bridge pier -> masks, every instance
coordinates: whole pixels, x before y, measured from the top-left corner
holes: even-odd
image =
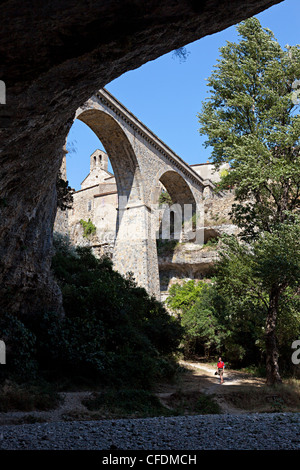
[[[155,231],[152,224],[152,213],[151,208],[142,202],[132,202],[123,206],[119,205],[118,211],[117,230],[116,240],[114,250],[113,261],[115,269],[123,275],[131,272],[135,280],[139,286],[144,287],[149,294],[155,296],[159,301],[160,297],[159,273],[158,269]]]

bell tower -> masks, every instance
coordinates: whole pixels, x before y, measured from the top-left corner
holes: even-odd
[[[108,157],[106,153],[104,151],[97,149],[98,150],[94,151],[90,157],[90,172],[102,170],[108,171]]]

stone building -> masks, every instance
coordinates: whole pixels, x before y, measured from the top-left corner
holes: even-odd
[[[213,164],[209,162],[205,162],[207,163],[194,164],[190,165],[191,168],[200,175],[203,179],[204,180],[209,180],[215,183],[219,182],[223,171],[227,171],[229,167],[229,165],[225,163],[221,165],[219,169],[217,171]]]
[[[115,238],[118,201],[118,196],[116,183],[114,175],[108,171],[108,156],[103,150],[96,149],[90,157],[90,172],[82,182],[80,190],[73,193],[73,208],[69,210],[67,215],[68,221],[68,230],[71,241],[75,245],[87,245],[92,246],[94,252],[98,257],[103,254],[112,255],[112,252]],[[96,232],[88,236],[84,236],[84,229],[81,221],[89,222],[89,219],[96,228]]]

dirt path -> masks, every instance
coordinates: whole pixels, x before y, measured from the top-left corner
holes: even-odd
[[[192,362],[182,361],[181,364],[188,369],[194,371],[195,375],[199,375],[203,379],[207,381],[206,385],[210,393],[215,393],[212,391],[220,390],[220,382],[219,377],[214,375],[217,367],[214,368],[209,365],[196,362]],[[248,385],[261,386],[265,384],[265,380],[239,371],[227,369],[225,367],[224,374],[224,382],[222,387],[233,385]],[[205,382],[202,384],[205,385]]]
[[[240,414],[249,412],[249,410],[242,410],[229,405],[224,396],[230,392],[230,391],[238,386],[245,386],[250,385],[256,387],[260,387],[265,385],[265,381],[260,378],[254,377],[249,374],[241,373],[243,372],[227,369],[225,367],[224,374],[224,383],[220,384],[219,376],[215,375],[216,368],[200,363],[192,363],[184,362],[183,365],[193,371],[202,378],[205,383],[203,383],[203,392],[210,394],[216,395],[219,404],[223,412],[223,413]],[[212,376],[213,380],[210,380]]]
[[[224,376],[224,382],[221,386],[219,377],[214,375],[216,369],[210,365],[197,362],[189,362],[183,361],[179,364],[187,370],[175,384],[159,384],[156,389],[155,392],[162,402],[167,408],[170,399],[175,393],[188,394],[193,394],[196,398],[199,392],[209,394],[215,396],[221,408],[223,413],[239,414],[248,412],[229,405],[227,401],[224,397],[226,393],[230,393],[235,386],[244,385],[253,385],[259,387],[264,384],[263,380],[233,370],[225,369]],[[93,392],[69,392],[61,394],[63,399],[61,404],[57,409],[49,411],[32,411],[24,412],[18,411],[4,412],[0,413],[0,424],[18,424],[39,422],[68,421],[93,419],[93,414],[89,412],[82,403],[82,399],[87,398]]]
[[[214,379],[215,383],[211,384],[209,383],[203,390],[206,394],[215,395],[223,413],[237,414],[241,414],[246,412],[242,410],[229,405],[227,401],[224,398],[224,386],[226,394],[226,387],[233,385],[240,385],[245,383],[245,376],[242,376],[235,371],[224,371],[224,380],[223,384],[220,384],[219,376],[216,376],[215,373],[216,369],[210,368],[206,366],[200,364],[196,364],[186,363],[186,367],[190,367],[192,370],[196,370],[200,375],[208,373],[212,375]]]
[[[53,410],[45,411],[20,411],[0,412],[0,425],[9,424],[22,424],[26,423],[29,424],[39,422],[68,421],[74,420],[82,418],[83,419],[87,411],[86,407],[82,404],[82,400],[91,395],[91,392],[67,392],[60,394],[62,399],[60,406]]]
[[[158,390],[158,396],[166,406],[171,395],[179,391],[182,393],[204,393],[210,395],[214,395],[221,408],[223,413],[238,414],[249,413],[249,410],[244,410],[233,406],[229,404],[225,397],[242,386],[249,386],[260,387],[266,384],[264,380],[235,370],[225,369],[224,374],[224,383],[220,385],[220,380],[219,376],[215,375],[216,369],[209,364],[195,362],[181,361],[180,365],[184,367],[187,371],[176,385],[163,387]]]

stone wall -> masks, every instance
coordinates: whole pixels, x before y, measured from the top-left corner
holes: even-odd
[[[234,202],[235,194],[234,196],[234,191],[227,191],[223,193],[221,197],[215,198],[210,197],[205,199],[204,208],[204,226],[219,225],[226,225],[231,224],[231,220],[230,213],[232,209],[232,205]]]
[[[233,235],[238,233],[238,228],[230,221],[230,213],[235,194],[227,192],[219,199],[206,199],[204,203],[205,223],[204,227],[200,229],[204,232],[203,238],[204,244],[192,243],[174,243],[166,244],[166,249],[162,248],[158,258],[159,267],[161,296],[162,300],[167,297],[169,288],[175,283],[179,283],[191,280],[198,280],[210,278],[213,272],[213,267],[215,262],[218,258],[219,238],[224,234]]]
[[[221,178],[221,175],[223,171],[228,171],[229,167],[229,164],[225,163],[220,166],[220,168],[216,169],[212,163],[208,162],[204,163],[198,164],[194,164],[190,165],[193,170],[200,174],[203,179],[206,180],[210,180],[215,183],[219,182]]]

